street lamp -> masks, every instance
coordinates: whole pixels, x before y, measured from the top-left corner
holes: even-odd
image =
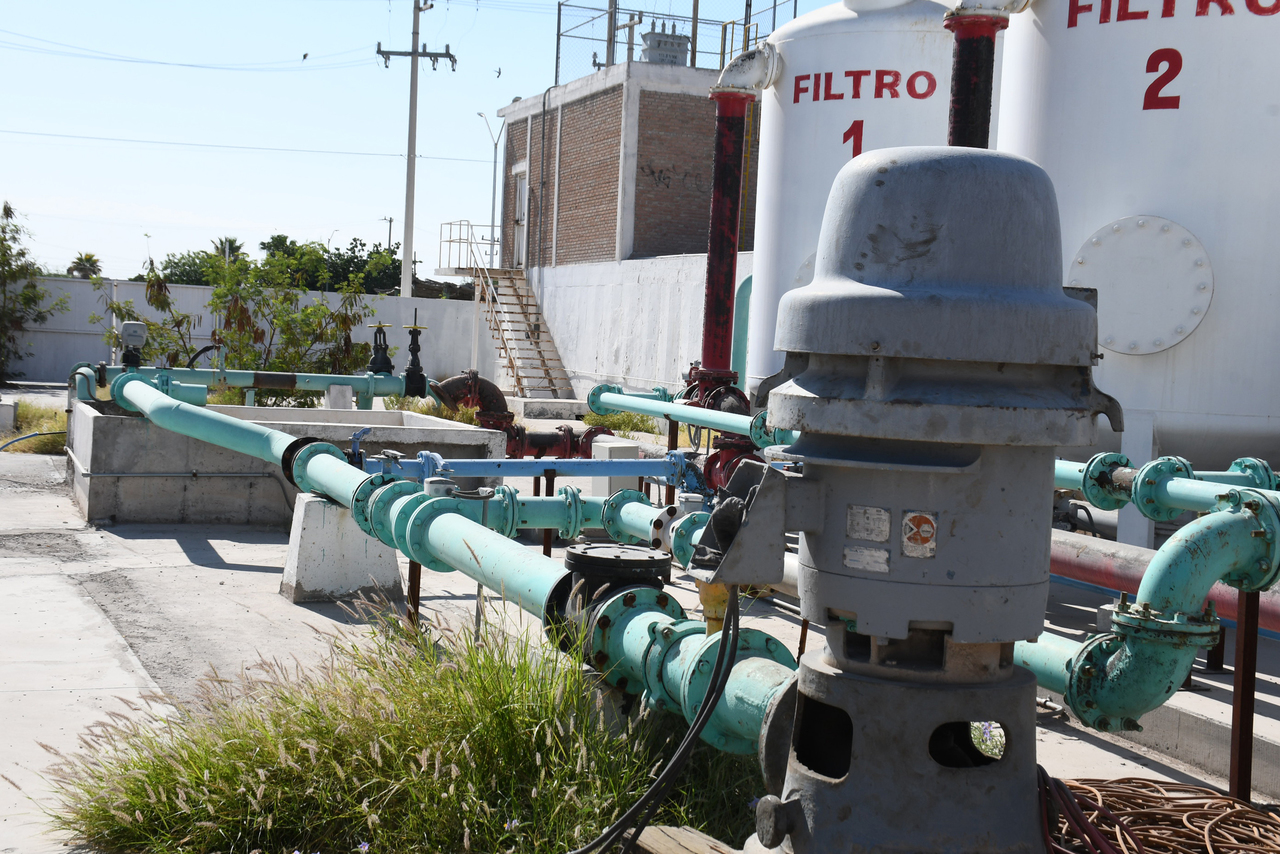
[[[496,215],[496,185],[498,148],[499,140],[505,127],[505,117],[499,128],[497,135],[494,134],[485,113],[480,112],[476,114],[485,121],[486,127],[493,142],[494,149],[493,158],[493,171],[491,201],[489,263],[490,268],[492,268],[495,242],[495,236],[494,232]]]

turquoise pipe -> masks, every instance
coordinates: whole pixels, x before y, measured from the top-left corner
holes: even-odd
[[[172,399],[138,375],[125,374],[112,383],[113,398],[121,405],[140,412],[159,427],[279,464],[289,446],[295,446],[292,475],[301,488],[317,489],[350,508],[364,530],[386,542],[388,538],[412,559],[434,568],[456,569],[550,625],[561,615],[570,595],[570,574],[562,564],[516,543],[469,517],[484,511],[480,502],[450,497],[430,497],[409,482],[391,482],[382,474],[369,475],[348,463],[336,447],[321,442],[296,447],[294,436]],[[588,659],[616,686],[631,693],[643,693],[652,706],[677,712],[692,722],[705,695],[722,632],[708,637],[705,623],[687,620],[676,600],[655,587],[638,587],[620,591],[600,606],[592,622]],[[701,737],[727,752],[750,753],[757,749],[761,725],[772,702],[793,677],[797,662],[777,640],[764,633],[743,628],[737,658],[723,695]],[[564,517],[571,506],[588,515],[576,493],[525,503],[530,516],[558,504]],[[633,501],[617,507],[621,516]],[[594,503],[594,512],[601,513],[605,505]]]
[[[1257,490],[1247,490],[1241,505],[1208,514],[1183,527],[1161,547],[1146,570],[1133,606],[1124,599],[1112,611],[1112,631],[1092,636],[1082,643],[1043,634],[1037,643],[1019,642],[1015,647],[1016,660],[1033,671],[1040,685],[1063,694],[1070,708],[1083,722],[1099,730],[1142,729],[1136,719],[1162,704],[1186,680],[1199,649],[1215,645],[1220,625],[1212,609],[1204,610],[1209,590],[1218,580],[1245,591],[1265,589],[1273,585],[1280,570],[1277,535],[1280,530],[1280,511]]]
[[[1195,472],[1187,461],[1174,457],[1163,457],[1135,469],[1123,455],[1110,453],[1097,455],[1086,463],[1061,460],[1055,461],[1054,488],[1080,490],[1089,502],[1103,509],[1115,509],[1131,501],[1147,517],[1166,522],[1184,511],[1211,512],[1239,500],[1235,492],[1242,489],[1252,490],[1272,501],[1280,501],[1280,491],[1275,491],[1276,477],[1265,461],[1248,458],[1237,460],[1230,470],[1221,472]]]
[[[284,452],[295,439],[292,435],[176,400],[161,392],[138,374],[123,374],[111,383],[111,394],[116,403],[128,410],[140,412],[156,425],[170,431],[280,465]]]
[[[1055,460],[1054,489],[1060,489],[1083,490],[1084,483],[1085,463],[1065,460]]]
[[[610,684],[631,694],[642,694],[650,708],[678,713],[692,724],[704,699],[723,632],[708,635],[704,622],[686,619],[676,601],[655,588],[634,588],[614,594],[601,605],[591,627],[591,648],[595,663]],[[791,680],[798,664],[781,643],[767,633],[745,628],[740,630],[737,655],[724,692],[701,736],[704,741],[726,752],[746,754],[757,752],[761,728],[770,705]]]
[[[722,432],[750,436],[758,448],[776,444],[792,444],[800,437],[797,432],[784,430],[762,431],[763,420],[759,415],[755,417],[708,409],[674,401],[665,401],[625,394],[619,386],[601,385],[594,388],[588,398],[589,408],[598,415],[626,412],[664,418]]]
[[[73,393],[76,400],[87,401],[92,401],[96,400],[93,390],[96,384],[96,375],[92,368],[87,366],[78,366],[70,375],[71,387],[68,392]]]
[[[442,562],[464,574],[545,622],[552,618],[552,593],[562,586],[567,597],[567,580],[570,575],[562,563],[517,543],[455,512],[433,510],[431,505],[440,502],[456,502],[456,499],[436,499],[419,508],[414,515],[426,517],[415,545],[415,554]],[[413,531],[415,519],[411,519],[409,525]]]
[[[748,276],[738,286],[735,296],[730,368],[738,375],[734,385],[741,390],[746,391],[746,370],[748,343],[748,331],[750,304],[753,276]]]

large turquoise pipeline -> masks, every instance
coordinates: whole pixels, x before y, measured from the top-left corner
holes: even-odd
[[[484,513],[480,503],[444,491],[438,495],[424,490],[424,485],[366,472],[350,464],[335,445],[303,439],[183,402],[165,394],[145,375],[125,372],[111,383],[112,398],[124,408],[141,413],[156,426],[280,465],[300,490],[318,492],[349,508],[362,529],[432,570],[462,572],[552,626],[563,620],[569,608],[571,574],[561,564],[523,546],[476,520]],[[672,711],[692,722],[708,687],[707,675],[718,650],[720,634],[708,634],[705,622],[688,620],[676,600],[654,587],[622,588],[599,604],[589,627],[588,658],[612,685],[632,694],[642,694],[650,707]],[[754,753],[767,711],[791,680],[797,663],[781,643],[763,632],[743,629],[729,682],[702,737],[711,744],[729,752]],[[536,527],[583,525],[611,517],[622,535],[644,537],[652,532],[654,518],[666,508],[646,508],[640,500],[589,499],[562,489],[557,496],[526,500],[508,492],[518,525]],[[509,516],[499,513],[489,524],[508,524]],[[698,525],[705,525],[705,514],[691,514]]]
[[[1269,589],[1280,575],[1280,492],[1276,492],[1276,477],[1265,461],[1240,459],[1228,471],[1197,474],[1186,460],[1167,456],[1135,469],[1121,454],[1099,454],[1086,463],[1059,461],[1055,469],[1055,487],[1080,490],[1091,503],[1103,509],[1115,509],[1131,501],[1148,519],[1171,520],[1189,509],[1206,514],[1181,528],[1157,552],[1144,575],[1134,601],[1109,606],[1113,630],[1076,642],[1045,633],[1037,641],[1016,644],[1016,661],[1034,671],[1041,686],[1061,693],[1080,720],[1100,730],[1139,729],[1138,717],[1162,704],[1186,680],[1199,649],[1215,645],[1220,625],[1212,606],[1204,607],[1210,589],[1218,580],[1245,592]]]

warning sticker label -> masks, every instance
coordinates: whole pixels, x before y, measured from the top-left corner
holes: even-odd
[[[851,546],[845,548],[843,562],[845,566],[851,569],[864,572],[888,573],[890,553],[887,549],[880,549]]]
[[[847,520],[847,536],[851,539],[885,543],[889,541],[891,530],[890,512],[886,509],[872,506],[848,505]]]
[[[902,552],[904,556],[916,558],[932,558],[936,555],[937,521],[938,514],[934,512],[916,511],[904,511],[902,526]]]

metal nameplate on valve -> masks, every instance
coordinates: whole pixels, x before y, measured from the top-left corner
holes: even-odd
[[[843,562],[845,567],[856,571],[888,574],[889,568],[890,552],[886,549],[880,549],[852,546],[844,548]]]
[[[851,539],[885,543],[889,540],[891,532],[891,513],[885,508],[849,504],[847,510],[847,518],[846,535]]]
[[[937,522],[938,516],[937,512],[914,511],[907,510],[903,512],[902,533],[902,554],[906,557],[931,559],[936,555],[937,545]]]

